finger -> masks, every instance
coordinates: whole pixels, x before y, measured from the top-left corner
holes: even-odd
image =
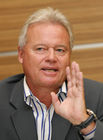
[[[74,62],[73,63],[73,67],[75,72],[73,73],[75,73],[74,78],[74,86],[79,87],[77,86],[81,86],[82,78],[83,80],[82,72],[80,72],[80,69],[78,63]]]
[[[78,72],[80,72],[80,68],[78,63],[74,62],[75,71]]]
[[[71,75],[69,65],[66,69],[67,81],[70,82],[71,80]]]
[[[78,63],[75,62],[75,66],[74,64],[75,70],[75,74],[76,82],[76,86],[82,86],[83,84],[83,74],[84,73],[80,72],[80,68],[78,64]]]
[[[81,75],[80,77],[81,73],[80,75],[81,71],[80,73],[80,68],[78,63],[75,63],[75,67],[76,77],[77,80],[80,80]]]
[[[72,92],[72,81],[70,69],[68,66],[66,69],[67,78],[68,84],[67,83],[68,89],[68,91],[67,96],[71,96]]]
[[[71,74],[72,82],[72,86],[76,86],[76,72],[77,74],[76,66],[76,62],[72,62],[71,69]]]
[[[78,73],[78,79],[77,77],[78,81],[78,87],[80,91],[83,91],[83,87],[84,89],[83,84],[83,73],[81,72]]]
[[[76,86],[78,89],[79,93],[82,93],[80,94],[84,93],[83,79],[83,74],[80,70],[80,68],[78,64],[76,62],[75,66],[76,74]]]
[[[57,95],[53,92],[51,92],[52,102],[53,105],[56,112],[58,112],[59,108],[60,102]]]

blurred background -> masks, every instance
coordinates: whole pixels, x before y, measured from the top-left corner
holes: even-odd
[[[43,0],[0,0],[0,80],[12,75],[17,74],[22,72],[22,68],[18,61],[17,55],[18,37],[21,29],[25,21],[28,17],[30,15],[37,10],[41,8],[50,7],[48,6],[58,9],[65,14],[65,16],[69,19],[71,23],[74,36],[74,47],[72,53],[72,61],[77,61],[80,65],[81,71],[83,71],[84,75],[84,77],[103,82],[103,0]]]

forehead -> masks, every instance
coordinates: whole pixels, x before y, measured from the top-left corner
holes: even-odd
[[[45,32],[48,30],[48,33],[51,28],[53,32],[55,29],[57,31],[61,31],[66,33],[66,35],[67,33],[69,37],[69,34],[67,30],[62,24],[55,22],[39,22],[31,24],[30,24],[28,28],[28,33],[30,30],[35,31],[40,29],[41,33],[43,29]]]
[[[53,41],[54,40],[58,40],[58,41],[62,39],[62,41],[65,40],[63,41],[68,41],[70,37],[69,36],[68,32],[67,31],[64,27],[63,25],[56,23],[52,23],[48,22],[44,23],[46,22],[41,23],[41,22],[39,23],[31,24],[28,29],[27,36],[27,38],[35,40],[39,38],[40,40],[44,39],[42,40],[48,40],[48,39]]]

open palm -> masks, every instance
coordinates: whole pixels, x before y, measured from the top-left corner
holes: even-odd
[[[52,97],[52,100],[54,108],[56,112],[57,113],[63,117],[68,120],[73,124],[79,124],[83,121],[84,121],[87,116],[86,111],[84,95],[83,83],[83,79],[82,72],[80,72],[79,65],[75,62],[73,62],[71,66],[71,70],[68,66],[66,70],[68,85],[67,84],[68,88],[67,98],[62,102],[59,101],[57,95],[53,92],[51,93]]]

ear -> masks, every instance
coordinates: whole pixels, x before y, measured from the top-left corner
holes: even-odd
[[[23,49],[18,46],[18,59],[21,64],[23,63]]]

